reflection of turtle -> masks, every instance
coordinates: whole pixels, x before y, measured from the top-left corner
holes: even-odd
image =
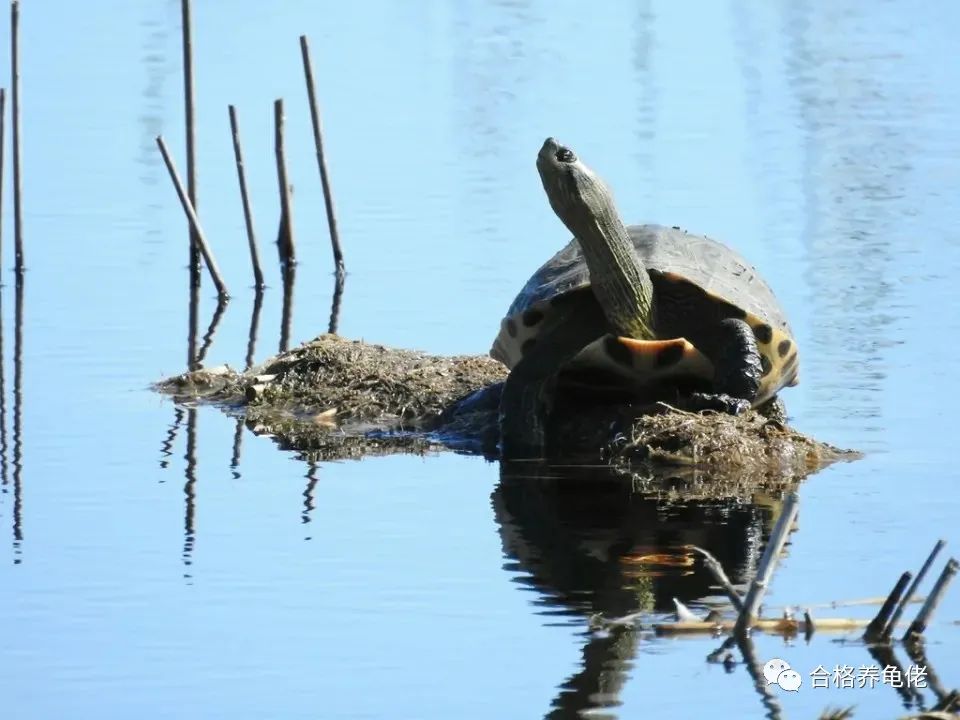
[[[537,166],[551,206],[576,239],[535,272],[510,307],[490,354],[511,368],[501,404],[503,448],[510,454],[541,449],[556,376],[561,368],[601,370],[639,388],[655,388],[663,385],[693,388],[686,402],[691,409],[711,408],[736,413],[771,400],[782,387],[798,383],[798,350],[785,317],[771,290],[752,267],[730,248],[709,238],[659,226],[625,226],[604,183],[567,148],[548,137],[538,155]]]

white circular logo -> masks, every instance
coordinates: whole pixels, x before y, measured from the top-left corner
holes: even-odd
[[[788,663],[784,660],[779,658],[774,658],[767,662],[763,667],[763,673],[768,685],[771,684],[776,684],[784,690],[794,692],[798,690],[802,683],[802,678],[800,674],[792,669]]]

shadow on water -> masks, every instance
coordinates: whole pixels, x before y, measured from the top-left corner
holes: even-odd
[[[504,569],[517,573],[517,581],[538,595],[535,603],[543,615],[589,621],[594,628],[584,633],[580,668],[560,684],[548,717],[576,717],[585,711],[617,706],[620,689],[629,676],[640,641],[640,631],[633,621],[606,623],[598,630],[597,618],[612,620],[637,614],[673,612],[673,597],[688,605],[714,594],[709,574],[699,569],[687,544],[710,550],[730,572],[733,583],[746,581],[755,567],[761,545],[775,521],[781,502],[758,497],[748,502],[733,500],[673,501],[655,498],[636,492],[636,478],[621,470],[603,467],[525,465],[504,467],[491,499],[505,554],[510,558]]]

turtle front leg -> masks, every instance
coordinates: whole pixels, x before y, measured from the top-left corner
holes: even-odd
[[[715,352],[711,360],[714,366],[714,393],[693,393],[690,398],[690,405],[696,410],[711,409],[738,415],[750,408],[756,399],[760,388],[762,373],[761,357],[752,329],[745,321],[734,318],[728,318],[720,322]]]
[[[546,428],[553,403],[558,371],[584,348],[607,332],[606,320],[597,301],[591,296],[570,297],[555,304],[556,322],[549,328],[543,330],[524,350],[522,358],[513,368],[504,385],[500,407],[501,449],[502,457],[508,459],[544,457],[547,443]]]
[[[508,377],[504,385],[500,408],[501,453],[504,458],[539,457],[543,454],[546,442],[546,425],[550,412],[550,400],[555,384],[555,379],[531,375],[527,377],[519,363]]]

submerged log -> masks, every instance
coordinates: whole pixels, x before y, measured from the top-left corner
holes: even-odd
[[[254,433],[272,435],[283,447],[304,452],[316,460],[398,452],[424,452],[445,448],[497,458],[499,391],[508,369],[490,357],[468,356],[444,357],[331,336],[324,335],[241,373],[226,367],[190,372],[161,381],[154,387],[179,402],[208,402],[242,415]],[[694,413],[677,410],[664,403],[647,404],[591,403],[564,398],[551,416],[549,457],[644,467],[652,476],[696,483],[708,477],[747,489],[770,483],[789,484],[834,461],[858,456],[809,438],[776,421],[752,411],[738,417],[710,412]]]

